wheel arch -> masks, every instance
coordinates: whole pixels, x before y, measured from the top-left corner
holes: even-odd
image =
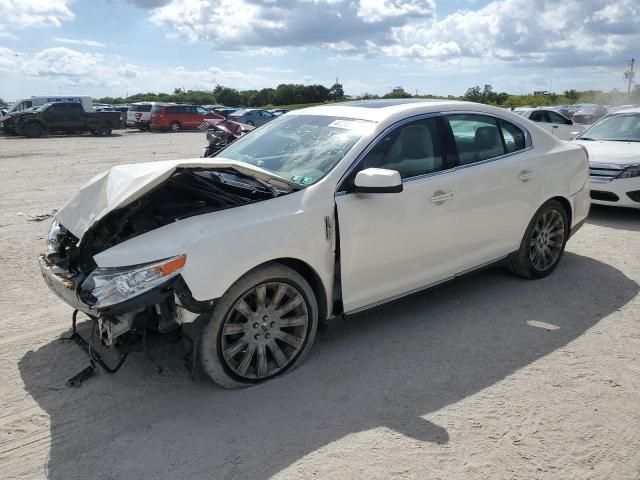
[[[299,274],[308,282],[316,297],[318,305],[318,314],[320,325],[326,322],[328,318],[330,309],[328,303],[328,297],[326,288],[320,276],[314,268],[308,263],[297,258],[289,257],[281,257],[268,260],[254,266],[242,274],[233,282],[229,288],[236,283],[243,277],[249,273],[266,265],[277,263],[292,269]]]
[[[292,269],[304,277],[309,284],[316,295],[318,304],[318,310],[319,322],[322,324],[328,317],[329,308],[328,307],[328,301],[326,289],[318,273],[307,263],[297,258],[283,257],[261,264],[263,265],[269,263],[279,263]]]
[[[571,202],[566,198],[562,196],[555,196],[546,201],[553,200],[557,201],[564,207],[568,217],[568,228],[571,229],[573,215]]]

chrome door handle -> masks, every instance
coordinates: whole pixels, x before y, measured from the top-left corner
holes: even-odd
[[[454,196],[453,192],[446,192],[439,190],[435,192],[434,192],[433,196],[429,199],[430,202],[437,205],[441,205],[445,202],[454,198]]]
[[[520,181],[525,182],[526,182],[535,176],[535,172],[530,170],[524,170],[520,172],[520,173],[517,177]]]
[[[555,129],[559,128],[559,126],[555,125],[551,127]]]

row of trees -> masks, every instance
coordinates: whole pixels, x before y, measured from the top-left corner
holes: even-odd
[[[201,105],[220,104],[231,106],[258,107],[315,104],[343,100],[345,96],[342,84],[336,83],[330,88],[320,85],[282,84],[274,88],[266,88],[259,90],[246,90],[242,91],[232,88],[218,85],[211,91],[195,91],[176,88],[172,94],[164,93],[139,93],[126,98],[118,97],[106,97],[95,100],[102,103],[119,104],[146,101],[173,102],[188,102]],[[516,106],[535,106],[569,104],[580,102],[613,105],[629,103],[640,103],[640,85],[636,85],[631,95],[617,91],[605,92],[594,90],[581,91],[573,90],[566,90],[562,94],[545,92],[539,92],[533,95],[514,95],[504,92],[495,92],[490,84],[468,88],[462,97],[453,96],[441,97],[433,95],[419,95],[418,98],[437,98],[458,99],[507,107]],[[391,91],[381,96],[365,93],[358,98],[365,99],[392,98],[410,98],[415,96],[400,87],[396,87]]]
[[[606,105],[616,105],[640,102],[640,85],[636,85],[631,95],[619,91],[615,89],[610,92],[604,92],[597,90],[578,91],[574,89],[566,90],[561,94],[550,92],[538,92],[532,95],[511,95],[505,92],[496,93],[491,85],[487,84],[483,87],[475,86],[468,89],[462,98],[465,100],[501,106],[538,106],[581,103],[596,103]]]
[[[344,99],[344,91],[341,84],[336,83],[329,88],[322,85],[281,84],[275,88],[266,88],[259,90],[246,90],[242,91],[232,88],[218,85],[211,91],[184,90],[177,87],[172,94],[164,93],[139,93],[125,98],[121,97],[104,97],[96,100],[96,102],[113,104],[120,104],[147,101],[170,102],[188,102],[201,105],[214,104],[221,104],[231,106],[260,107],[271,105],[282,105],[320,103],[331,101],[338,101]]]

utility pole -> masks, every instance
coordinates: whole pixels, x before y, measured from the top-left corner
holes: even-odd
[[[624,77],[628,82],[628,94],[631,94],[631,90],[634,79],[635,74],[634,69],[635,60],[636,59],[632,58],[630,64],[630,70],[625,72]]]

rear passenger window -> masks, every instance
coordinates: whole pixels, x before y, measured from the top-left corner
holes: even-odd
[[[361,162],[359,170],[370,168],[381,168],[398,171],[403,179],[435,172],[443,169],[443,158],[440,143],[440,134],[436,118],[431,118],[413,122],[397,128],[382,138],[377,143]]]
[[[568,120],[564,117],[552,111],[548,111],[547,114],[549,117],[551,123],[562,124],[569,124]]]
[[[550,123],[545,111],[537,110],[539,111],[533,111],[530,115],[529,119],[535,122]]]
[[[458,154],[460,164],[464,165],[496,157],[505,154],[505,149],[497,122],[495,118],[481,115],[451,115],[448,118],[453,134]]]
[[[452,115],[447,117],[454,137],[460,165],[465,165],[497,157],[520,150],[525,148],[525,140],[524,133],[519,127],[506,121],[489,116],[469,114],[470,115]]]
[[[525,137],[523,131],[519,127],[504,120],[500,119],[499,122],[507,153],[511,153],[525,148]]]

